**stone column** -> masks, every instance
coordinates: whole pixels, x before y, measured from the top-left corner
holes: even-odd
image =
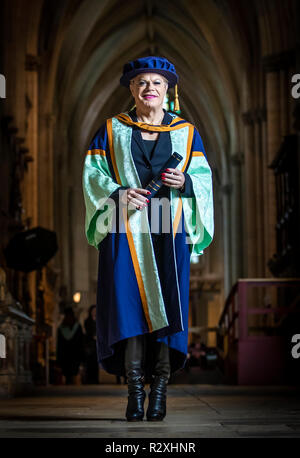
[[[226,184],[220,187],[220,191],[222,196],[223,222],[223,235],[224,257],[224,264],[225,268],[224,275],[224,292],[226,298],[229,293],[232,285],[232,270],[231,247],[231,230],[230,207],[230,200],[232,189],[232,184]]]
[[[243,270],[242,244],[243,240],[243,227],[242,206],[245,204],[242,200],[242,187],[241,176],[242,154],[238,153],[231,157],[232,168],[231,166],[232,184],[233,190],[231,204],[231,217],[232,227],[231,231],[232,267],[232,279],[234,283],[238,277],[242,276]]]
[[[281,137],[288,134],[288,123],[289,119],[288,102],[291,96],[289,92],[290,86],[288,80],[288,73],[286,69],[281,69],[279,73],[280,94],[279,98],[280,116],[280,131]]]
[[[262,123],[266,121],[265,109],[257,109],[254,113],[254,125],[255,147],[254,149],[255,165],[254,175],[256,202],[255,200],[256,214],[256,237],[257,241],[256,246],[257,257],[256,272],[256,277],[263,277],[266,263],[265,257],[264,234],[265,229],[264,225],[265,197],[263,191],[263,128]]]
[[[69,294],[71,279],[71,274],[70,265],[71,261],[70,257],[71,255],[70,251],[71,247],[70,241],[71,227],[72,225],[70,219],[70,207],[69,188],[70,184],[69,167],[67,153],[69,148],[66,129],[58,125],[57,138],[55,141],[54,147],[56,152],[55,157],[55,187],[54,191],[55,201],[60,203],[54,207],[56,228],[58,233],[59,252],[56,258],[58,264],[56,268],[60,268],[60,286],[66,285]]]
[[[97,253],[96,248],[90,247],[87,242],[84,229],[85,214],[85,210],[81,182],[78,185],[79,177],[75,181],[76,183],[73,187],[72,210],[72,251],[73,255],[72,272],[72,276],[73,294],[76,290],[81,292],[81,300],[78,309],[81,310],[86,310],[91,305],[89,301],[90,275],[94,276],[97,269],[97,264],[94,265],[95,272],[90,272],[89,259],[89,252],[91,248]]]
[[[24,190],[25,188],[24,204],[26,211],[26,216],[28,227],[36,227],[38,224],[38,164],[39,160],[38,153],[38,79],[39,61],[37,56],[30,55],[26,55],[25,67],[26,71],[26,98],[27,102],[26,107],[26,122],[27,126],[26,137],[27,144],[32,161],[29,164],[27,173],[24,178]],[[30,306],[33,319],[36,320],[36,271],[28,273],[28,284],[30,292]]]
[[[250,112],[245,112],[242,117],[244,123],[245,167],[245,195],[246,201],[244,201],[246,218],[245,225],[245,233],[246,235],[244,240],[245,246],[244,252],[247,256],[245,268],[245,275],[250,278],[256,276],[257,265],[256,236],[256,219],[257,217],[255,205],[256,198],[255,181],[254,133],[254,123],[253,114]]]
[[[264,161],[264,175],[265,187],[264,191],[266,203],[265,220],[265,237],[264,244],[265,242],[267,260],[271,258],[276,252],[276,232],[275,228],[276,222],[276,198],[275,179],[273,171],[267,167],[272,161],[280,146],[281,141],[280,106],[278,99],[280,96],[280,75],[278,71],[266,72],[266,99],[267,121],[267,154]],[[266,265],[266,270],[265,275],[268,277],[272,276]]]

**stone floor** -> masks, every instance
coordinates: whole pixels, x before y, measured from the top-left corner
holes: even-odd
[[[288,387],[276,386],[264,387],[191,384],[168,384],[167,415],[163,422],[151,423],[146,421],[135,423],[128,423],[124,417],[127,401],[127,385],[101,384],[99,385],[36,387],[35,393],[27,396],[0,400],[0,438],[11,437],[42,438],[77,437],[133,438],[146,437],[167,438],[220,438],[229,437],[233,438],[250,437],[300,437],[300,387]],[[146,391],[150,390],[147,384]]]

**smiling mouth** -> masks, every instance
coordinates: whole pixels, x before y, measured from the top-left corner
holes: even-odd
[[[143,97],[143,98],[150,99],[156,98],[158,96],[152,95],[146,95],[144,96]]]

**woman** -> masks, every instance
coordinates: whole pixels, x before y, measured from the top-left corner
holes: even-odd
[[[85,352],[86,374],[86,384],[99,384],[99,369],[97,356],[96,339],[96,305],[91,305],[89,309],[88,318],[84,321],[85,335]]]
[[[99,250],[99,261],[97,307],[97,347],[99,364],[110,373],[127,376],[129,394],[126,415],[128,421],[142,420],[144,415],[145,381],[149,376],[151,381],[148,407],[146,415],[148,421],[160,421],[166,416],[166,387],[171,373],[185,366],[187,352],[190,254],[201,255],[213,238],[213,203],[211,170],[208,164],[200,135],[192,124],[163,109],[164,99],[168,89],[175,86],[179,80],[174,67],[166,58],[149,56],[125,64],[120,83],[129,88],[134,99],[136,108],[107,120],[100,128],[92,140],[86,155],[83,174],[83,187],[86,209],[86,220],[85,229],[88,242]],[[149,193],[145,188],[175,151],[183,158],[177,165],[163,172],[163,183],[154,198],[148,199]]]
[[[82,329],[74,314],[72,307],[67,307],[64,312],[64,320],[58,328],[57,341],[57,363],[61,368],[67,384],[75,384],[75,378],[78,374],[80,365],[84,360],[84,342]]]

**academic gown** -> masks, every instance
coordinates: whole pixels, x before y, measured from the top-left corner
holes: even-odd
[[[182,210],[180,218],[180,226],[184,229],[176,234],[173,241],[173,231],[162,233],[162,213],[160,213],[158,226],[155,236],[159,241],[153,244],[166,313],[169,325],[151,332],[143,310],[141,299],[126,233],[114,232],[109,232],[98,245],[99,253],[97,302],[97,349],[99,365],[110,373],[118,375],[125,375],[124,360],[125,345],[128,338],[145,333],[147,339],[164,342],[169,347],[171,374],[185,365],[187,352],[188,330],[190,255],[189,246],[186,242],[186,232],[184,222],[184,214]],[[152,158],[149,157],[143,141],[139,127],[132,125],[131,152],[143,189],[158,172],[172,152],[170,132],[160,132]],[[181,196],[194,196],[193,184],[189,174],[185,171],[185,186]],[[162,186],[155,197],[170,197],[170,187]],[[107,148],[106,156],[111,175],[116,180],[111,156]],[[118,205],[118,192],[130,186],[121,186],[109,195]],[[143,364],[150,375],[154,361],[150,359]],[[166,111],[162,124],[169,124],[173,119]],[[137,121],[135,110],[128,113],[133,121]],[[149,223],[151,223],[151,198],[148,208]],[[103,126],[102,131],[102,138],[105,142],[106,132]],[[115,218],[118,225],[118,210]],[[92,142],[92,148],[99,145]],[[97,135],[101,135],[101,128]]]
[[[111,350],[115,350],[113,354],[99,361],[100,365],[109,372],[124,376],[124,336],[129,337],[149,332],[145,318],[143,314],[137,287],[129,279],[134,277],[133,267],[125,234],[109,233],[100,244],[97,302],[98,309],[97,320],[99,334],[108,339],[101,339],[99,355],[101,358]],[[185,241],[185,232],[177,234],[175,238],[176,254],[176,261],[178,268],[178,280],[180,292],[182,318],[184,330],[179,332],[172,333],[172,325],[167,328],[155,332],[156,340],[165,342],[169,347],[170,354],[171,372],[183,367],[186,357],[188,326],[189,287],[190,255],[189,248]],[[131,151],[143,188],[145,188],[171,154],[171,142],[169,132],[160,132],[152,157],[150,158],[144,145],[140,129],[134,126],[132,130],[132,136]],[[172,233],[162,233],[162,212],[160,212],[158,232],[160,240],[160,246],[154,244],[155,255],[157,261],[163,294],[167,308],[168,319],[171,323],[179,307],[176,286],[176,275],[174,261],[171,267],[172,257]],[[131,300],[132,313],[125,315],[127,319],[122,318],[121,329],[115,327],[113,323],[118,319],[118,309],[119,303],[117,295],[127,307],[126,297],[131,296],[135,299]],[[163,185],[155,197],[169,197],[169,187]],[[193,195],[192,184],[189,175],[185,188],[185,194]],[[116,259],[116,263],[111,263],[112,255],[117,246],[123,256]],[[169,124],[173,118],[166,112],[162,123]],[[119,189],[110,195],[117,202]],[[149,223],[151,223],[151,199],[148,208]],[[136,122],[136,116],[134,110],[129,116]],[[149,361],[145,361],[145,367],[149,369]],[[127,269],[130,271],[128,276],[124,274]],[[111,338],[110,347],[103,342],[109,343]]]

